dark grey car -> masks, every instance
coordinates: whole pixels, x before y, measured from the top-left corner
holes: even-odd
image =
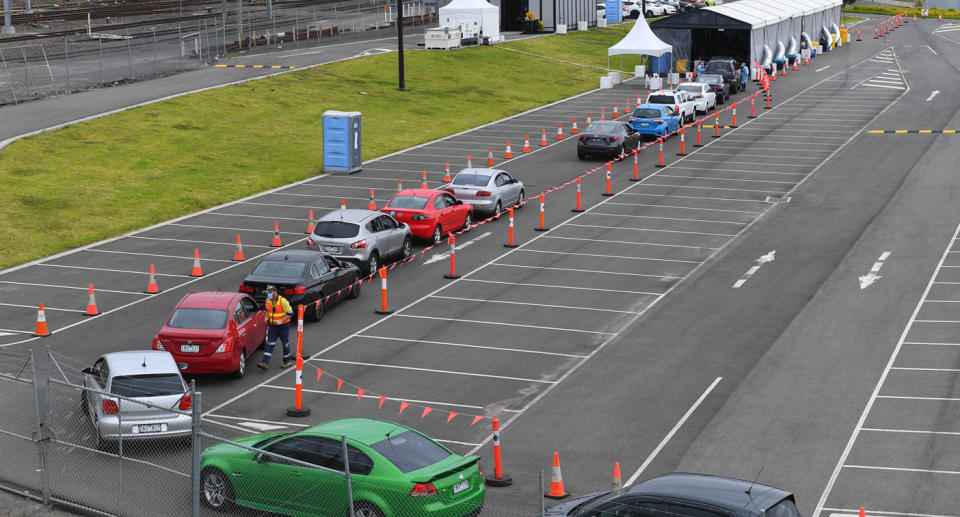
[[[616,121],[598,121],[593,123],[577,138],[577,146],[578,158],[583,159],[592,154],[602,154],[612,158],[634,150],[638,147],[640,138],[639,133],[626,122]]]
[[[319,219],[312,233],[306,241],[307,247],[328,253],[340,260],[356,264],[366,276],[375,271],[382,264],[391,259],[399,260],[408,258],[412,252],[412,243],[411,230],[406,224],[398,222],[389,215],[379,211],[356,209],[333,210]]]
[[[619,490],[593,493],[551,507],[544,514],[550,516],[591,517],[760,517],[801,517],[792,493],[766,485],[730,478],[702,474],[674,473],[659,476]]]

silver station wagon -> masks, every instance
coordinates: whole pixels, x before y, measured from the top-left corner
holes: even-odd
[[[81,395],[81,407],[88,415],[95,429],[98,449],[111,445],[122,437],[122,441],[185,436],[191,435],[192,421],[192,401],[186,384],[172,355],[167,351],[144,350],[108,353],[99,358],[92,367],[82,369],[84,390]]]

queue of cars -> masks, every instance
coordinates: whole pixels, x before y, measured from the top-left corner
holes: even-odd
[[[707,6],[723,4],[723,0],[645,0],[621,0],[621,19],[638,18],[642,15],[646,18],[658,17]],[[606,19],[606,2],[597,2],[597,19]]]

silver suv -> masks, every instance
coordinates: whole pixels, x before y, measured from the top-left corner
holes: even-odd
[[[408,258],[412,252],[411,228],[382,212],[358,209],[339,209],[330,212],[319,219],[313,231],[306,241],[308,248],[326,252],[341,260],[357,264],[366,276],[376,271],[387,260],[399,260]]]

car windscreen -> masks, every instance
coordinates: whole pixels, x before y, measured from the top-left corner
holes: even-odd
[[[490,180],[490,175],[462,173],[456,176],[453,181],[453,185],[468,186],[486,186]]]
[[[722,62],[712,62],[707,64],[706,68],[706,72],[715,73],[728,73],[732,71],[730,63]]]
[[[287,278],[301,278],[306,267],[306,264],[301,262],[294,262],[282,260],[264,260],[257,265],[251,273],[251,275]]]
[[[702,87],[698,85],[679,85],[679,90],[688,92],[698,94],[702,93]]]
[[[373,449],[382,455],[404,473],[411,472],[436,463],[450,456],[451,453],[431,440],[413,431],[408,430],[371,445]]]
[[[652,104],[676,104],[675,97],[672,95],[652,95],[648,98],[647,103]]]
[[[648,108],[642,108],[634,110],[633,117],[640,118],[657,118],[662,116],[662,114],[659,110]]]
[[[700,79],[703,82],[710,84],[717,84],[722,82],[723,80],[721,75],[713,74],[701,74]]]
[[[426,205],[429,199],[426,197],[420,196],[405,195],[401,196],[396,196],[392,199],[390,201],[387,206],[392,208],[415,209],[423,209]]]
[[[318,236],[332,238],[348,238],[358,236],[360,228],[358,224],[341,221],[318,221],[314,229],[314,234]]]
[[[586,132],[591,133],[614,133],[618,129],[618,124],[610,122],[598,122],[590,125],[586,130]]]
[[[172,328],[193,329],[221,329],[225,327],[227,320],[227,311],[216,309],[192,308],[178,308],[172,314],[167,325]]]
[[[113,378],[110,392],[115,395],[127,397],[145,397],[170,395],[184,393],[184,388],[180,376],[176,374],[146,374],[130,376],[118,376]]]

